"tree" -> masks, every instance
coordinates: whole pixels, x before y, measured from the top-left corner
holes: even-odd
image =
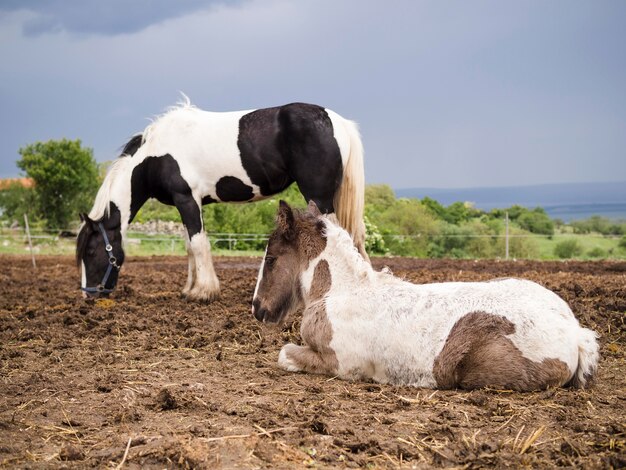
[[[64,139],[59,141],[51,140],[47,142],[38,142],[19,149],[19,153],[23,157],[17,161],[17,166],[36,182],[34,188],[36,199],[35,210],[38,216],[46,220],[49,228],[64,228],[79,212],[88,210],[100,183],[98,168],[91,149],[81,147],[81,141]]]
[[[537,234],[552,235],[554,234],[554,222],[549,217],[543,208],[537,207],[531,211],[527,210],[520,214],[517,220],[519,226],[523,229]]]
[[[365,187],[365,201],[366,205],[373,206],[380,210],[383,210],[391,206],[395,203],[396,199],[394,191],[390,186],[383,184],[377,185],[369,185]]]

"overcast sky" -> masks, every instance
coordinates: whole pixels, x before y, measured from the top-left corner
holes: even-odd
[[[62,138],[79,139],[93,150],[98,162],[113,159],[127,139],[186,93],[197,107],[217,111],[258,108],[300,101],[320,104],[360,123],[366,154],[366,182],[389,184],[393,187],[467,187],[626,180],[626,2],[618,0],[455,1],[281,0],[218,1],[204,0],[0,0],[0,177],[18,176],[18,149],[28,143]]]

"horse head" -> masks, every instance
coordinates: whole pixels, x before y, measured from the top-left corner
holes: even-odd
[[[321,254],[326,247],[326,239],[325,235],[326,221],[313,201],[310,202],[306,211],[293,210],[286,202],[280,200],[276,223],[276,228],[269,238],[265,256],[260,268],[252,305],[252,314],[261,322],[280,323],[291,313],[303,305],[301,275],[308,267],[310,262]]]
[[[124,260],[124,253],[122,245],[121,224],[121,217],[119,209],[111,202],[109,214],[97,220],[91,220],[87,214],[80,215],[83,224],[78,234],[76,256],[77,265],[81,266],[81,289],[85,297],[89,296],[96,297],[110,294],[116,286],[120,269]]]

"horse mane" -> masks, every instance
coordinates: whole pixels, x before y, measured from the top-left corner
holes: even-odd
[[[133,156],[139,148],[143,145],[144,141],[143,133],[138,133],[133,136],[121,149],[120,154],[118,158],[126,156]]]
[[[354,242],[349,233],[334,220],[330,217],[324,215],[325,227],[324,231],[327,241],[327,251],[330,247],[330,255],[335,259],[340,258],[360,277],[364,278],[369,278],[376,273],[368,262],[363,258],[354,245]]]
[[[142,136],[142,144],[147,141],[150,137],[156,126],[165,118],[182,110],[194,110],[199,109],[191,103],[190,98],[186,94],[181,91],[181,99],[174,105],[169,107],[161,114],[156,116],[152,119],[150,124],[144,129]]]
[[[76,263],[79,267],[82,260],[87,249],[87,243],[89,239],[89,236],[92,232],[91,224],[88,222],[83,222],[79,230],[77,238],[76,249]]]
[[[124,172],[126,164],[131,157],[127,155],[121,155],[118,159],[114,160],[108,170],[103,182],[98,191],[92,208],[89,214],[89,219],[96,221],[100,220],[104,217],[109,215],[111,195],[112,186],[120,174]]]
[[[188,96],[181,92],[181,100],[175,105],[169,108],[162,114],[153,119],[151,124],[147,126],[143,132],[134,135],[124,146],[119,157],[113,162],[109,168],[102,184],[99,189],[95,199],[94,204],[89,214],[89,218],[95,221],[101,220],[104,217],[109,215],[109,205],[111,198],[111,193],[112,187],[118,176],[125,171],[125,166],[129,160],[135,153],[148,139],[155,126],[166,117],[180,110],[198,109],[191,102]]]

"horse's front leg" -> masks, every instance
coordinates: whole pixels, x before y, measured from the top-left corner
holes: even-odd
[[[193,257],[195,279],[192,286],[187,295],[190,299],[205,301],[211,301],[218,298],[220,290],[219,281],[215,272],[210,249],[210,245],[205,232],[201,231],[191,237],[190,244]]]
[[[174,197],[175,204],[180,213],[187,232],[187,249],[189,257],[189,269],[187,282],[183,290],[183,294],[192,300],[209,301],[215,300],[219,295],[219,281],[215,272],[210,251],[210,245],[203,227],[201,212],[201,204],[190,195],[178,195]]]
[[[336,375],[338,370],[338,363],[335,353],[330,349],[321,352],[313,350],[310,346],[300,346],[289,343],[282,347],[278,360],[278,365],[285,370],[293,372],[303,371],[311,373],[329,375]]]

